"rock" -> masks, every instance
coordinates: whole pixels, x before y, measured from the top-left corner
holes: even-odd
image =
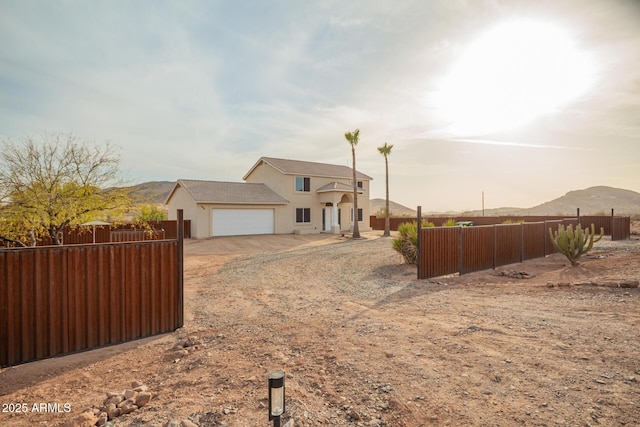
[[[98,419],[96,423],[97,426],[104,426],[108,421],[108,414],[105,412],[103,412],[98,415]]]
[[[601,285],[599,286],[612,288],[616,288],[618,287],[618,283],[616,282],[603,282],[599,284]]]
[[[91,427],[95,425],[98,419],[93,413],[89,412],[85,412],[71,420],[66,422],[64,425],[66,427]]]
[[[640,285],[640,281],[638,280],[628,280],[621,282],[620,285],[621,288],[638,288]]]
[[[121,413],[121,415],[127,414],[133,412],[139,408],[135,404],[135,403],[129,400],[125,400],[127,401],[122,402],[119,404],[119,408]]]
[[[179,421],[171,420],[164,425],[164,427],[180,427],[181,425]]]
[[[198,427],[197,424],[194,423],[187,419],[180,421],[180,427]]]
[[[110,404],[118,405],[118,404],[124,400],[123,396],[119,395],[112,396],[104,400],[103,404],[106,406]]]
[[[106,410],[108,417],[109,420],[113,419],[119,416],[121,413],[120,409],[114,404],[111,404],[107,405]]]
[[[135,400],[135,404],[138,408],[142,407],[148,403],[151,399],[152,395],[148,392],[141,392],[136,395]]]
[[[134,389],[136,388],[144,385],[145,384],[141,382],[136,380],[131,383],[131,388]]]
[[[135,390],[127,389],[124,393],[124,399],[122,400],[129,400],[135,397],[137,393]]]

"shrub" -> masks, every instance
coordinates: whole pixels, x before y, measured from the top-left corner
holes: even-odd
[[[523,219],[517,220],[515,221],[511,219],[508,219],[504,221],[501,223],[506,225],[513,224],[521,224],[525,223],[525,220]]]
[[[417,253],[418,251],[417,246],[418,242],[417,225],[417,221],[401,223],[398,227],[399,237],[392,240],[393,249],[400,253],[403,257],[405,262],[408,264],[416,264],[417,260]],[[427,219],[422,219],[422,224],[420,225],[424,228],[434,227],[433,223],[426,220]]]
[[[452,227],[456,226],[456,221],[454,218],[450,218],[446,221],[442,223],[442,227]]]

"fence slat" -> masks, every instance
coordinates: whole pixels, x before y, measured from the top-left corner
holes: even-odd
[[[89,245],[4,249],[0,249],[0,366],[7,366],[175,330],[179,327],[178,284],[177,240],[156,241]]]
[[[600,225],[607,230],[605,226],[608,221],[610,231],[613,226],[612,240],[630,238],[630,217],[597,217],[585,216],[578,218],[555,218],[543,217],[542,222],[515,224],[495,224],[491,226],[456,227],[438,227],[421,229],[421,243],[418,273],[420,279],[441,276],[458,272],[462,274],[515,263],[556,253],[549,233],[549,229],[555,232],[561,224],[565,226],[571,225],[575,227],[579,223],[588,228],[593,222],[598,234]]]

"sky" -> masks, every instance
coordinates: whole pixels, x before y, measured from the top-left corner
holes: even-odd
[[[372,177],[371,198],[385,198],[385,160],[376,148],[386,143],[394,145],[389,160],[390,199],[423,212],[481,209],[483,191],[486,208],[531,207],[572,191],[602,184],[640,192],[640,2],[633,0],[575,0],[287,1],[92,0],[88,1],[0,0],[0,136],[13,140],[50,133],[68,133],[97,144],[109,142],[120,150],[122,173],[132,184],[155,180],[200,179],[238,182],[261,156],[351,165],[351,148],[343,134],[360,128],[356,169]]]

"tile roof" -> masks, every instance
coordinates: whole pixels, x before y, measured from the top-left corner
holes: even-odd
[[[290,202],[276,193],[264,184],[260,183],[228,182],[181,179],[177,181],[176,188],[179,184],[197,203],[249,204],[286,204]]]
[[[332,182],[321,187],[316,190],[318,192],[329,192],[333,191],[344,192],[353,192],[353,186],[347,184],[336,182]],[[362,193],[365,191],[358,187],[358,193]]]
[[[246,179],[258,165],[264,162],[270,165],[285,175],[299,175],[334,178],[351,179],[353,175],[351,167],[347,166],[304,161],[292,160],[267,157],[261,157],[258,161],[242,179]],[[373,180],[370,176],[357,171],[357,179],[364,180]]]

